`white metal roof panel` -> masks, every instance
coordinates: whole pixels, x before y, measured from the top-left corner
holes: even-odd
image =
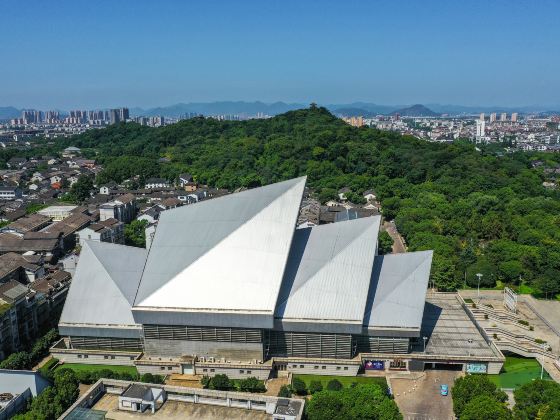
[[[72,281],[61,317],[60,324],[82,324],[127,326],[136,325],[132,316],[131,308],[147,253],[145,249],[102,242],[84,241],[76,271]]]
[[[317,322],[343,322],[358,323],[361,327],[366,306],[367,294],[371,279],[374,260],[377,250],[377,242],[381,217],[375,216],[296,230],[293,244],[277,306],[275,317],[294,321],[313,320]]]
[[[364,321],[364,327],[369,328],[420,328],[422,319],[431,266],[433,251],[422,251],[399,254],[395,254],[376,257]]]
[[[299,178],[177,208],[162,213],[151,247],[135,301],[135,309],[155,308],[188,311],[207,311],[268,313],[272,316],[291,244],[306,178]]]

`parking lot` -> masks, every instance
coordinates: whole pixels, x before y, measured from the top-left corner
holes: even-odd
[[[458,371],[436,370],[428,370],[423,373],[415,376],[420,377],[416,380],[399,378],[391,379],[391,384],[397,405],[401,411],[405,420],[448,420],[454,418],[451,390],[454,380],[463,373]],[[444,396],[440,395],[440,384],[447,384],[449,388],[449,396]]]

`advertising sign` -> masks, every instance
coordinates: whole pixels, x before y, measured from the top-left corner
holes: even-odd
[[[365,368],[365,370],[384,370],[384,361],[376,361],[378,360],[371,361],[367,360],[369,361],[366,361],[364,366]]]
[[[487,365],[483,363],[468,363],[466,369],[467,373],[487,373]]]

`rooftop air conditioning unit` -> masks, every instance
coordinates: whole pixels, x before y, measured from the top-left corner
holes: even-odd
[[[208,357],[208,361],[213,363],[215,361],[214,357]]]
[[[199,357],[199,361],[203,363],[205,362],[205,357]]]

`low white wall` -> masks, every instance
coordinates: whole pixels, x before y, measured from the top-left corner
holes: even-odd
[[[265,380],[269,378],[271,370],[271,367],[268,366],[264,368],[257,365],[242,367],[222,367],[224,366],[195,365],[195,374],[200,375],[208,376],[212,377],[219,374],[224,374],[233,379],[243,379],[251,377],[255,377],[261,380]]]
[[[128,355],[116,354],[109,352],[105,354],[96,350],[94,354],[85,350],[78,353],[65,351],[58,351],[51,347],[51,352],[52,356],[58,359],[62,362],[67,363],[99,364],[110,365],[117,365],[134,366],[134,362],[137,356],[134,354]]]
[[[296,374],[330,375],[343,376],[357,376],[360,366],[360,365],[337,364],[313,363],[306,362],[306,363],[293,362],[293,363],[288,362],[287,367],[287,371]]]

